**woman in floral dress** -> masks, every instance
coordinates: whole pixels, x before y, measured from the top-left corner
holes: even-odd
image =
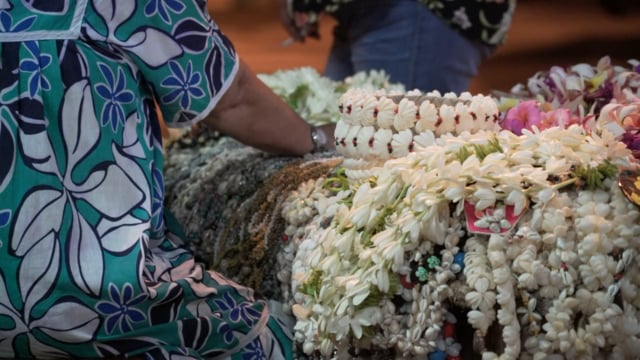
[[[201,121],[250,145],[278,153],[301,154],[312,150],[311,128],[263,85],[239,60],[231,44],[210,19],[204,0],[0,0],[0,358],[103,357],[145,355],[148,359],[233,358],[292,358],[292,342],[286,318],[279,319],[270,303],[257,297],[252,291],[196,264],[191,254],[181,247],[180,231],[163,212],[163,162],[157,103],[167,124],[183,127]],[[283,138],[284,128],[291,136]]]

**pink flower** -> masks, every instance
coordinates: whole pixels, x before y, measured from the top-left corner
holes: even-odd
[[[571,110],[564,108],[559,108],[543,113],[543,118],[539,126],[540,130],[545,129],[552,127],[556,127],[566,128],[573,124],[581,123],[578,118],[572,114]]]
[[[506,129],[511,131],[517,135],[521,135],[523,129],[527,129],[531,130],[533,126],[540,127],[543,118],[543,114],[539,107],[539,103],[535,100],[528,100],[520,103],[516,106],[508,110],[507,114],[503,120],[501,125],[503,129]]]
[[[636,130],[640,129],[640,103],[638,106],[637,112],[629,114],[623,119],[622,120],[622,124],[626,131],[627,130]]]

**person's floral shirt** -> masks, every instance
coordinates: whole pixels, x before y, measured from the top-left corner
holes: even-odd
[[[474,40],[478,40],[490,45],[498,45],[504,42],[508,30],[510,26],[512,17],[516,4],[516,0],[418,0],[458,31],[468,38]],[[339,11],[340,5],[353,0],[293,0],[292,9],[297,12],[334,12]],[[367,1],[365,0],[354,0],[357,1]]]

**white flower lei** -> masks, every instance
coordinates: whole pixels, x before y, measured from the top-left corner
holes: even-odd
[[[508,132],[447,135],[405,157],[387,161],[371,180],[340,194],[340,201],[333,202],[334,220],[327,229],[315,228],[315,234],[305,239],[304,251],[298,251],[293,262],[291,290],[297,319],[296,337],[308,354],[316,350],[329,357],[347,342],[356,343],[366,335],[373,347],[394,348],[405,356],[422,355],[435,349],[452,283],[464,280],[473,289],[464,297],[471,310],[468,314],[469,322],[483,337],[495,318],[501,324],[505,349],[501,355],[487,352],[487,357],[515,358],[525,353],[535,357],[569,351],[579,356],[610,351],[616,354],[634,354],[638,349],[640,328],[637,323],[623,318],[624,314],[637,314],[640,301],[636,295],[640,279],[637,262],[640,243],[640,213],[622,194],[610,178],[597,190],[559,191],[563,186],[579,181],[570,174],[576,166],[595,167],[606,162],[619,166],[628,166],[628,150],[607,131],[588,135],[584,129],[575,126],[568,129],[553,128],[540,132],[527,132],[519,137]],[[464,277],[457,278],[451,260],[458,251],[458,243],[464,236],[462,211],[465,200],[480,210],[502,203],[514,207],[517,214],[530,208],[514,231],[500,234],[467,237]],[[410,289],[401,288],[398,278],[412,272],[410,263],[432,256],[436,250],[442,259],[429,280]],[[460,156],[466,151],[490,148],[492,142],[502,150],[486,153],[482,160],[475,156]],[[398,308],[389,301],[392,295],[402,296],[408,304]],[[621,296],[622,307],[611,299]],[[528,335],[521,345],[520,336],[523,331]],[[298,202],[299,198],[292,196],[286,202]],[[573,323],[578,317],[583,320],[574,328]],[[453,212],[449,212],[450,204],[457,204]]]

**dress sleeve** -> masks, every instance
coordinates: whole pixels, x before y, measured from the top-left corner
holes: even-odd
[[[237,72],[239,61],[233,46],[210,17],[204,0],[187,1],[175,0],[152,0],[150,1],[94,1],[94,8],[106,28],[108,43],[124,52],[141,74],[140,82],[150,87],[167,125],[177,127],[190,125],[200,120],[210,113],[230,85]]]

